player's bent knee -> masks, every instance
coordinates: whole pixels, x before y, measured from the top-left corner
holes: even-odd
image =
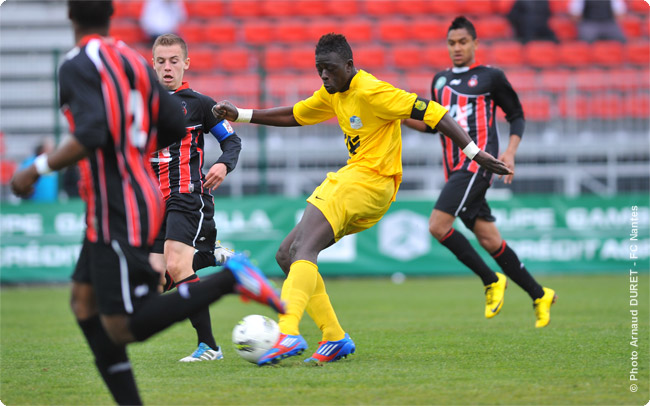
[[[101,318],[102,324],[112,342],[117,345],[124,345],[136,341],[135,338],[128,328],[129,317],[125,315],[110,315],[112,316],[102,315]]]
[[[285,274],[288,274],[291,263],[291,261],[288,252],[280,247],[276,253],[275,257],[276,261],[281,268]]]

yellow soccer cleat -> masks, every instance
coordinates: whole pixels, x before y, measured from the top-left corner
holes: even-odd
[[[534,300],[534,307],[536,319],[535,328],[542,328],[546,326],[550,323],[550,311],[551,305],[555,303],[557,299],[557,294],[556,296],[555,291],[549,288],[543,288],[544,293],[543,297]]]
[[[505,290],[507,286],[507,280],[504,274],[496,272],[498,281],[485,286],[486,305],[485,310],[485,317],[489,319],[497,315],[501,309],[504,301]]]

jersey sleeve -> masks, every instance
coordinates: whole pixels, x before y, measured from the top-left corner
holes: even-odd
[[[422,121],[434,128],[447,110],[437,103],[420,97],[414,93],[410,93],[395,87],[385,82],[379,82],[377,88],[373,90],[372,94],[368,95],[377,116],[384,119],[390,120],[411,118]]]
[[[502,70],[495,69],[494,79],[495,83],[494,98],[496,104],[504,111],[506,120],[510,123],[510,133],[522,137],[525,126],[525,122],[523,109],[517,94],[503,72]]]
[[[295,104],[293,107],[293,116],[300,125],[313,125],[325,121],[334,117],[335,113],[331,105],[329,95],[323,86],[319,90],[315,91],[312,96]]]
[[[73,131],[73,135],[85,148],[92,150],[103,146],[108,139],[106,111],[99,74],[94,66],[89,60],[87,66],[84,65],[85,60],[73,59],[64,63],[59,70],[60,94],[60,105],[63,110],[68,112],[67,116],[70,122],[70,126]]]

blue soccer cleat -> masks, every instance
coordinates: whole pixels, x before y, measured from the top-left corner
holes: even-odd
[[[265,305],[267,305],[279,313],[285,313],[285,308],[279,294],[271,285],[269,281],[260,270],[255,267],[244,254],[237,254],[227,260],[224,266],[232,273],[237,282],[235,290],[241,294],[243,298],[251,299]]]
[[[330,362],[334,362],[342,358],[345,358],[349,355],[354,353],[356,348],[355,344],[348,334],[346,333],[343,339],[336,341],[325,341],[319,342],[319,347],[315,353],[311,357],[306,359],[305,362],[316,362],[321,363]]]
[[[281,360],[289,357],[302,354],[307,347],[307,343],[301,335],[293,335],[281,334],[276,344],[259,359],[257,363],[260,366],[277,363]]]

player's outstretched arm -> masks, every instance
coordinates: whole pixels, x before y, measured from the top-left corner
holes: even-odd
[[[212,108],[212,112],[215,117],[220,120],[227,119],[228,121],[241,122],[249,122],[251,123],[285,127],[296,126],[300,126],[293,116],[293,106],[264,109],[239,109],[228,101],[220,101]]]
[[[446,112],[435,128],[452,140],[457,146],[461,148],[466,155],[491,172],[501,175],[507,175],[513,173],[504,162],[498,160],[486,152],[478,149],[478,148],[468,135],[447,112]]]
[[[73,136],[66,136],[56,150],[49,154],[42,154],[35,160],[33,164],[23,169],[17,171],[12,178],[11,185],[13,192],[20,197],[28,197],[34,192],[34,185],[40,176],[46,174],[57,171],[75,163],[88,155],[88,150]]]

